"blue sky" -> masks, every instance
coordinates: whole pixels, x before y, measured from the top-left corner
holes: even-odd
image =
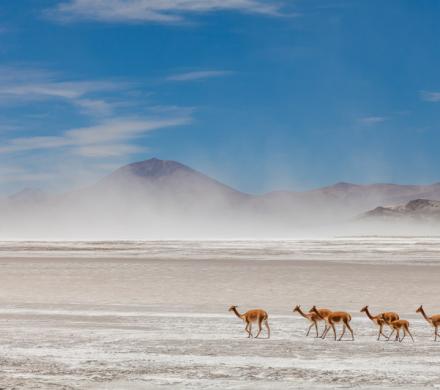
[[[413,1],[277,0],[22,0],[0,2],[0,193],[10,193],[27,186],[59,191],[90,183],[123,164],[153,157],[178,160],[244,191],[259,193],[273,189],[301,190],[343,181],[359,183],[384,182],[407,183],[428,183],[440,181],[440,46],[440,3],[435,0]]]

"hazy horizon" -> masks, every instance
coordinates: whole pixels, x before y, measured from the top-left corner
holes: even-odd
[[[440,231],[440,185],[413,187],[383,185],[362,187],[343,184],[309,192],[272,192],[262,195],[251,195],[240,192],[184,165],[171,161],[152,159],[122,167],[91,186],[57,195],[26,191],[0,201],[2,220],[0,227],[0,239],[67,240],[93,240],[112,239],[116,240],[173,239],[278,239],[309,237],[333,237],[337,235],[394,234],[427,235]],[[391,207],[371,214],[379,206]],[[413,201],[427,197],[430,201]]]

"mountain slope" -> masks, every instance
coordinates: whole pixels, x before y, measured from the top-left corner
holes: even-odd
[[[120,189],[127,185],[133,185],[137,187],[143,186],[149,190],[172,191],[176,194],[190,194],[200,196],[205,194],[211,196],[214,194],[231,197],[237,199],[245,199],[249,196],[215,180],[189,167],[174,161],[160,160],[156,158],[151,159],[131,164],[120,168],[100,181],[95,187],[116,188]]]
[[[208,210],[212,212],[228,208],[238,208],[248,201],[250,196],[225,185],[201,173],[175,161],[160,160],[156,158],[128,165],[117,170],[94,185],[84,190],[79,194],[81,199],[89,203],[96,204],[96,199],[100,200],[102,206],[113,207],[119,206],[127,210],[129,204],[131,209],[139,210],[140,209],[170,214],[177,213],[200,213]]]
[[[24,189],[16,193],[9,196],[7,200],[10,202],[14,202],[23,204],[36,203],[42,202],[47,200],[48,196],[45,192],[39,189],[31,188],[24,188]]]
[[[411,185],[381,184],[361,185],[341,182],[334,185],[303,192],[277,191],[266,194],[260,198],[259,203],[272,212],[282,214],[293,212],[299,217],[306,218],[321,218],[328,221],[334,221],[347,219],[380,205],[390,206],[405,203],[418,198],[425,198],[435,200],[440,200],[440,183],[429,185]]]
[[[440,222],[440,201],[424,199],[416,199],[405,204],[391,207],[385,207],[381,206],[364,213],[362,217],[371,219],[378,218],[382,219],[387,218],[400,219],[404,218],[406,219],[429,220],[436,220]]]

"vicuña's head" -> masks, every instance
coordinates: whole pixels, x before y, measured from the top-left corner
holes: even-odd
[[[365,306],[359,311],[362,312],[366,312],[368,310],[368,306],[369,305]]]
[[[228,311],[233,311],[239,306],[235,305],[232,305],[229,309]]]
[[[315,305],[313,305],[313,306],[310,310],[310,312],[317,312],[318,311]]]
[[[418,313],[423,311],[423,307],[421,304],[420,307],[415,311]]]
[[[300,305],[296,305],[293,310],[293,312],[299,311],[300,309]]]

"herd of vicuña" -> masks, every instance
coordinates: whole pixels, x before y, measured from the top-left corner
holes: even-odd
[[[341,311],[334,311],[324,308],[318,308],[314,306],[307,312],[303,311],[298,304],[292,311],[297,312],[309,322],[309,326],[307,330],[306,336],[310,335],[310,331],[314,328],[316,333],[315,337],[325,339],[331,328],[335,340],[341,341],[347,329],[351,335],[351,340],[354,340],[354,333],[350,323],[352,318],[349,312]],[[388,342],[393,334],[395,334],[394,340],[401,342],[408,335],[414,343],[414,339],[409,329],[409,320],[401,319],[398,313],[390,311],[378,313],[376,316],[370,313],[368,305],[359,310],[367,315],[367,316],[378,328],[377,341],[382,335]],[[262,331],[262,325],[264,324],[267,330],[267,338],[270,338],[270,329],[268,321],[268,314],[265,310],[259,309],[250,310],[242,314],[239,313],[235,304],[228,309],[232,312],[245,323],[245,330],[249,338],[254,337],[252,332],[252,326],[255,322],[258,326],[258,332],[255,337],[258,338]],[[440,314],[429,316],[426,313],[422,305],[415,311],[421,314],[426,321],[434,328],[434,342],[440,336],[439,332],[440,322]],[[337,337],[335,324],[342,324],[342,331],[338,339]],[[322,321],[325,324],[323,332],[319,335],[318,323]],[[391,330],[388,336],[383,332],[385,327]],[[400,336],[402,331],[402,338]]]

